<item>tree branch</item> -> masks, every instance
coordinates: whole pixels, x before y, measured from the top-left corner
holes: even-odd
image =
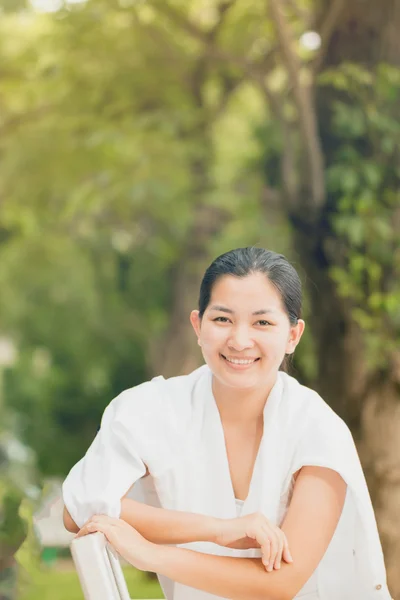
[[[19,127],[29,123],[34,122],[39,118],[51,112],[54,107],[53,105],[43,105],[45,106],[40,106],[33,110],[11,116],[9,119],[0,124],[0,137],[8,134],[13,131]]]
[[[313,74],[318,73],[320,69],[327,52],[331,38],[342,11],[345,5],[345,0],[332,0],[330,3],[325,17],[318,29],[321,37],[321,46],[312,64]]]
[[[156,10],[171,20],[183,30],[191,36],[200,41],[205,42],[207,41],[207,32],[199,27],[184,14],[179,10],[174,7],[165,0],[152,0],[148,3],[153,5]]]
[[[210,44],[209,32],[204,31],[178,10],[170,5],[166,0],[151,0],[154,7],[158,10],[193,38],[204,44],[204,52],[211,58],[232,64],[240,68],[249,76],[254,79],[258,79],[266,75],[275,64],[275,59],[277,46],[272,47],[270,51],[257,61],[251,61],[243,56],[238,56],[219,48],[214,44]],[[221,4],[221,18],[226,15],[228,10],[234,6],[236,0],[229,0]],[[223,22],[220,19],[211,31],[220,28]]]
[[[281,166],[281,175],[282,185],[284,192],[284,198],[289,209],[294,209],[299,196],[299,190],[296,165],[295,146],[293,142],[293,133],[291,125],[284,115],[282,107],[281,99],[271,92],[265,83],[262,89],[268,103],[274,116],[280,124],[283,138],[283,146]]]
[[[290,30],[282,11],[281,0],[269,0],[271,15],[275,25],[278,39],[286,66],[293,85],[293,92],[298,112],[300,129],[306,154],[309,171],[312,205],[317,209],[323,205],[325,198],[324,161],[319,137],[316,117],[311,90],[311,85],[301,83],[299,75],[301,64],[294,49]]]
[[[217,37],[219,32],[225,21],[227,15],[231,8],[235,5],[237,0],[222,0],[217,8],[218,16],[217,22],[215,24],[207,34],[210,41],[214,41]]]
[[[223,112],[229,100],[234,92],[245,80],[244,75],[236,77],[230,77],[225,74],[221,74],[222,89],[222,93],[216,106],[214,110],[211,118],[214,123]]]
[[[311,16],[309,11],[299,6],[299,4],[297,0],[285,0],[285,2],[288,7],[291,11],[299,20],[303,22],[306,27],[308,27],[310,23],[310,18]]]
[[[218,47],[214,44],[209,43],[210,39],[207,33],[198,27],[179,11],[163,0],[153,0],[153,5],[185,32],[204,44],[204,53],[210,58],[238,67],[246,77],[254,81],[265,97],[276,119],[280,122],[285,142],[285,148],[282,160],[282,179],[286,198],[289,205],[293,206],[298,197],[298,184],[296,176],[296,164],[291,127],[283,114],[280,100],[269,88],[265,79],[266,75],[272,70],[276,63],[276,56],[279,45],[274,45],[269,52],[256,61],[250,61],[244,56],[237,56]],[[223,18],[231,7],[235,4],[235,0],[228,0],[220,5],[221,18],[213,28],[219,29]],[[220,104],[217,108],[214,118],[218,116],[228,100],[230,93],[225,90]],[[243,80],[239,77],[238,84]]]

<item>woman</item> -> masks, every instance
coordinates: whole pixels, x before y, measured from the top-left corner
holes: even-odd
[[[199,307],[189,315],[206,363],[189,375],[164,380],[161,376],[120,394],[105,410],[100,431],[84,458],[72,469],[63,486],[66,527],[82,535],[101,530],[116,550],[135,567],[157,573],[168,600],[209,600],[213,598],[281,600],[303,598],[309,600],[389,600],[383,557],[372,506],[353,440],[346,425],[317,394],[280,370],[287,357],[294,352],[305,328],[301,315],[301,283],[295,270],[284,257],[260,248],[235,249],[217,258],[206,271],[201,285]],[[134,482],[144,477],[150,503],[159,508],[138,504],[124,497]]]

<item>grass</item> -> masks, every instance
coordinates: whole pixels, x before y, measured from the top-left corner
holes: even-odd
[[[19,600],[83,600],[83,595],[76,572],[73,570],[57,570],[57,567],[50,568],[46,567],[30,577],[30,582],[24,578],[22,594],[17,596]],[[134,599],[147,599],[164,598],[157,580],[151,580],[143,573],[131,567],[124,567],[124,572],[131,598]]]

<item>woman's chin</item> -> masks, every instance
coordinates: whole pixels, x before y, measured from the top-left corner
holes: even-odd
[[[231,387],[237,389],[247,389],[257,387],[263,385],[267,376],[261,374],[263,373],[258,373],[234,372],[228,372],[225,370],[220,368],[213,370],[214,376],[218,379],[220,383],[228,387]]]

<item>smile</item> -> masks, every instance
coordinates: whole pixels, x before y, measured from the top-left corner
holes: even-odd
[[[255,358],[243,359],[234,358],[225,356],[221,354],[221,357],[227,362],[233,366],[239,366],[244,367],[249,366],[260,360],[260,358],[259,357]]]

